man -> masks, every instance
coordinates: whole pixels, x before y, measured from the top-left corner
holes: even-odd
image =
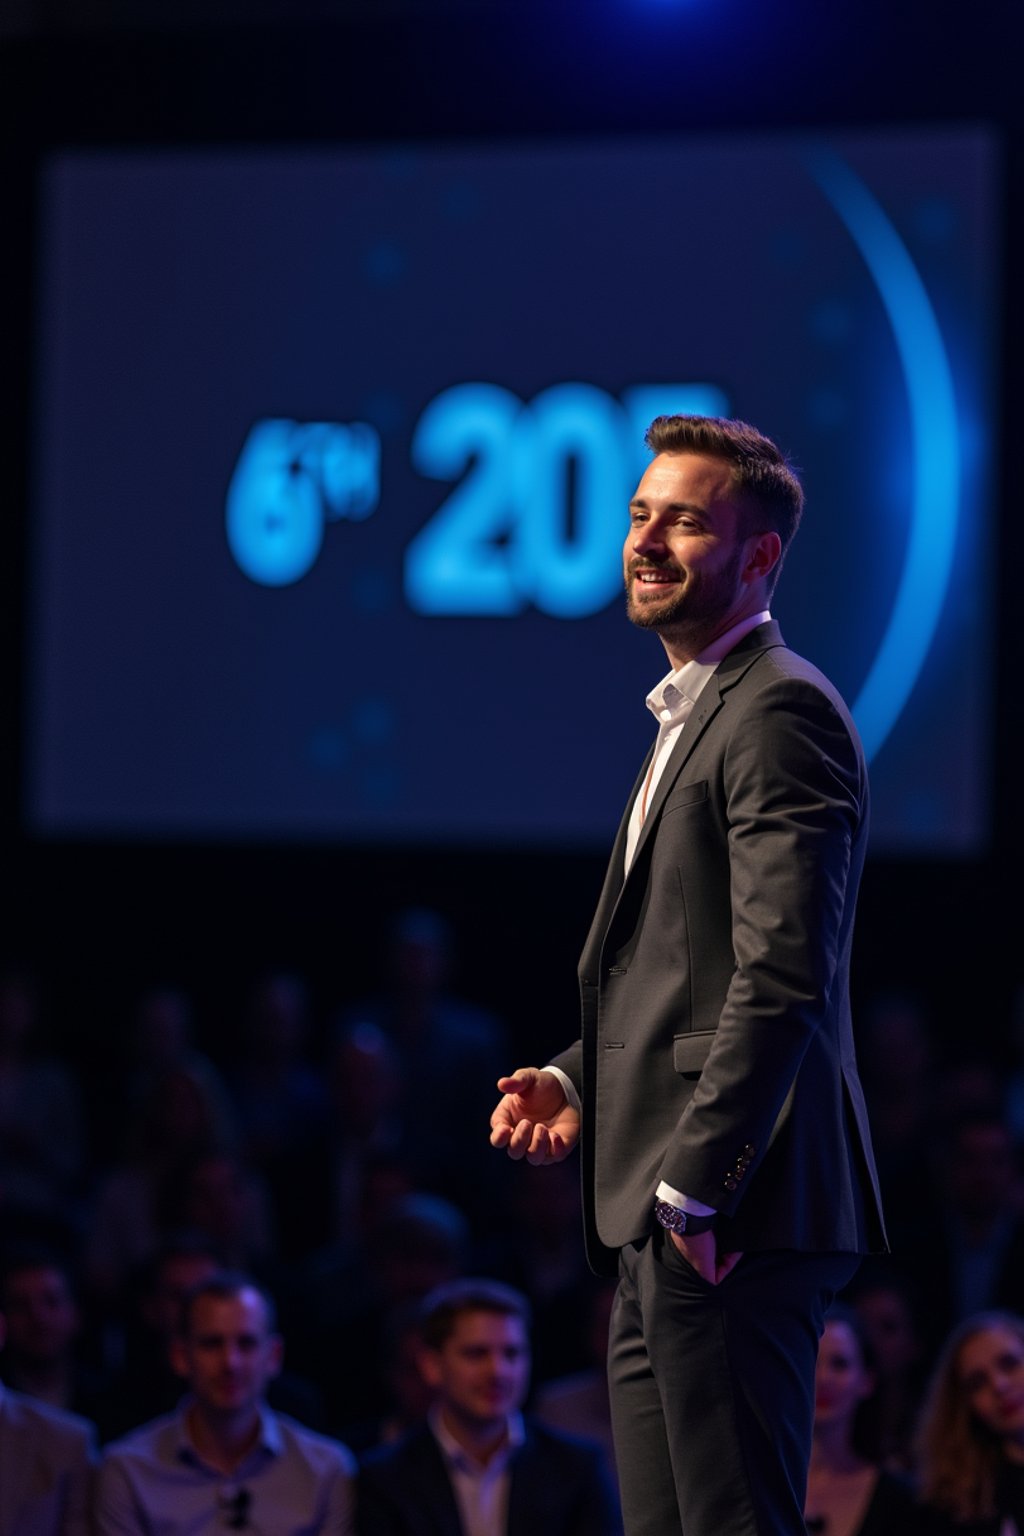
[[[0,1536],[86,1536],[89,1531],[89,1502],[96,1437],[93,1424],[78,1416],[58,1409],[0,1385]],[[0,1312],[0,1349],[5,1340],[6,1318]]]
[[[615,1536],[621,1529],[614,1495],[596,1444],[550,1431],[520,1413],[530,1380],[529,1307],[521,1293],[496,1282],[466,1277],[441,1286],[426,1298],[422,1310],[420,1368],[434,1398],[425,1424],[412,1430],[401,1442],[366,1452],[359,1470],[358,1536],[535,1536]]]
[[[45,1247],[26,1243],[9,1248],[0,1264],[0,1308],[6,1320],[6,1341],[0,1371],[7,1386],[52,1406],[92,1420],[95,1396],[99,1386],[99,1375],[81,1362],[76,1351],[83,1327],[70,1271],[60,1256]]]
[[[865,852],[868,792],[862,749],[843,701],[819,672],[788,649],[769,613],[770,596],[804,504],[800,483],[775,445],[742,422],[684,416],[656,418],[645,438],[654,455],[632,501],[623,561],[629,617],[661,638],[672,669],[647,698],[659,729],[622,822],[580,968],[582,1039],[545,1069],[525,1068],[501,1080],[490,1141],[535,1165],[563,1159],[581,1138],[588,1252],[598,1272],[617,1262],[620,1278],[609,1340],[610,1387],[624,1517],[629,1536],[800,1536],[812,1421],[815,1358],[825,1309],[856,1268],[858,1253],[885,1243],[851,1027],[848,988],[854,906]]]
[[[102,1456],[97,1482],[96,1536],[139,1536],[159,1530],[162,1536],[199,1536],[229,1528],[289,1536],[350,1536],[354,1458],[345,1446],[311,1431],[266,1406],[266,1390],[282,1364],[282,1343],[275,1331],[273,1305],[268,1295],[247,1277],[224,1272],[200,1281],[184,1301],[179,1335],[174,1344],[175,1366],[190,1390],[180,1408],[110,1445]]]

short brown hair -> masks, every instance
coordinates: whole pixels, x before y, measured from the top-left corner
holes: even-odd
[[[528,1334],[531,1322],[531,1307],[525,1295],[511,1287],[494,1280],[470,1277],[456,1280],[437,1287],[424,1298],[420,1308],[420,1336],[425,1346],[433,1351],[441,1348],[454,1331],[460,1317],[469,1313],[483,1312],[519,1318]]]
[[[775,443],[744,421],[693,415],[664,415],[656,417],[645,434],[645,443],[654,454],[695,453],[723,460],[731,466],[734,491],[747,509],[747,535],[772,530],[780,536],[783,551],[772,573],[771,588],[777,579],[786,552],[799,525],[804,503],[804,493],[796,471]]]
[[[212,1297],[218,1300],[230,1300],[248,1290],[259,1296],[264,1307],[268,1334],[275,1334],[277,1327],[276,1305],[273,1296],[260,1281],[243,1272],[224,1269],[199,1280],[189,1288],[182,1300],[179,1321],[179,1335],[184,1338],[189,1337],[196,1303],[204,1297]]]

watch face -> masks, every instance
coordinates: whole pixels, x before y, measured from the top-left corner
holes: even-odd
[[[667,1202],[659,1200],[656,1204],[656,1217],[660,1224],[668,1230],[682,1232],[686,1230],[687,1220],[686,1213]]]

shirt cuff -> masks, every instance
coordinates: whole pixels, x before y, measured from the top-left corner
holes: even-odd
[[[716,1208],[708,1206],[694,1198],[686,1196],[662,1180],[657,1187],[656,1198],[664,1200],[674,1206],[696,1216],[709,1216],[717,1214]]]
[[[569,1107],[579,1113],[581,1109],[581,1103],[579,1095],[570,1078],[559,1068],[549,1065],[542,1069],[556,1077],[563,1088]]]

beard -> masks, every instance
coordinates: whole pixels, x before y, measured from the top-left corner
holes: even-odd
[[[745,552],[742,545],[738,545],[723,568],[716,572],[701,571],[686,573],[670,561],[658,563],[649,559],[632,561],[627,569],[625,583],[627,616],[635,626],[657,632],[675,630],[698,634],[716,626],[735,604],[739,579]],[[680,584],[669,594],[658,596],[658,588],[646,589],[651,594],[639,602],[634,595],[638,584],[636,573],[643,569],[664,571]]]

